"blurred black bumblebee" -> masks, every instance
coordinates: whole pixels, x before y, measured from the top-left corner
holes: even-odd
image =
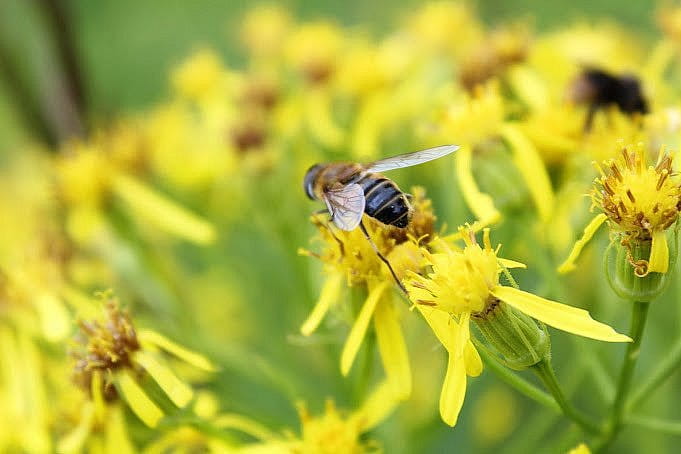
[[[613,75],[603,70],[594,68],[587,68],[575,79],[569,88],[569,98],[575,103],[589,103],[588,112],[584,127],[584,131],[589,131],[592,126],[594,116],[597,111],[608,106],[615,105],[625,114],[644,114],[648,112],[648,104],[643,94],[641,83],[637,77],[632,75]]]

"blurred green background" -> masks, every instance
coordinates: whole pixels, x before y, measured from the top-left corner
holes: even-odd
[[[310,230],[274,233],[289,238],[292,248],[284,250],[280,241],[263,242],[264,233],[242,218],[230,227],[216,247],[201,253],[189,247],[179,248],[184,273],[195,276],[195,286],[226,275],[235,285],[234,299],[253,305],[244,320],[236,319],[224,329],[231,329],[241,323],[250,330],[260,329],[261,333],[225,334],[225,340],[241,336],[249,342],[244,346],[212,345],[199,333],[188,333],[183,329],[230,316],[231,301],[215,307],[215,314],[197,314],[197,320],[183,320],[173,327],[173,314],[168,315],[166,332],[217,359],[220,364],[230,364],[215,381],[215,388],[230,410],[259,417],[262,422],[274,428],[297,426],[292,400],[306,390],[305,397],[317,411],[327,395],[346,405],[354,392],[352,383],[339,377],[336,365],[339,339],[322,340],[322,348],[309,349],[295,334],[316,296],[312,285],[301,289],[291,288],[294,273],[308,273],[307,258],[295,257],[295,247],[305,246]],[[89,120],[97,126],[123,114],[142,111],[167,96],[169,70],[198,48],[209,47],[221,53],[228,65],[239,67],[243,61],[237,35],[242,14],[255,4],[248,2],[207,0],[187,1],[176,0],[116,1],[71,0],[65,3],[71,12],[82,69]],[[38,5],[41,0],[0,0],[0,50],[18,70],[22,87],[0,77],[0,152],[17,147],[34,134],[20,114],[27,107],[21,103],[52,96],[50,77],[55,71],[54,44],[46,30],[46,21]],[[411,435],[414,445],[400,447],[387,436],[380,436],[388,452],[418,450],[441,453],[455,445],[463,452],[473,446],[486,448],[483,441],[473,439],[485,425],[506,434],[514,427],[493,427],[494,421],[477,421],[473,415],[513,411],[512,420],[524,428],[505,447],[505,452],[520,452],[535,437],[541,437],[558,418],[515,395],[510,403],[508,389],[490,372],[474,382],[460,423],[454,431],[440,421],[435,407]],[[555,28],[575,19],[612,19],[631,28],[632,32],[646,39],[654,33],[652,1],[575,0],[556,2],[525,0],[506,2],[489,0],[474,2],[485,21],[491,24],[515,17],[532,17],[537,31]],[[410,0],[401,2],[377,1],[320,2],[316,1],[281,1],[297,20],[327,18],[380,35],[420,1]],[[429,392],[439,394],[442,364],[437,371],[418,370],[415,363],[415,382],[430,374]],[[275,182],[263,185],[264,200],[275,200],[280,189]],[[570,389],[571,366],[563,358],[556,366]],[[409,343],[431,343],[425,327],[419,327]],[[403,426],[395,416],[378,430],[388,435]],[[569,347],[559,336],[554,345],[556,358]],[[637,437],[636,442],[654,451],[655,440]],[[314,372],[326,371],[323,375],[310,374],[307,365],[313,361],[321,365]],[[622,348],[610,350],[612,362],[621,356]],[[15,96],[18,90],[26,91],[28,98]],[[505,232],[506,239],[523,233]],[[263,287],[263,276],[269,276],[268,285]],[[289,213],[286,223],[299,214]],[[296,208],[307,202],[297,199]],[[254,354],[244,358],[244,351]]]
[[[185,1],[181,0],[122,0],[118,1],[64,0],[73,15],[73,25],[82,64],[90,116],[98,123],[118,113],[141,109],[162,98],[167,91],[169,69],[198,47],[208,46],[223,54],[229,64],[238,66],[242,61],[238,39],[238,30],[242,13],[258,3],[214,0]],[[490,0],[474,2],[483,19],[491,24],[513,17],[531,17],[539,31],[564,24],[573,19],[609,18],[631,28],[633,33],[649,36],[654,30],[652,19],[655,1],[581,0],[548,2],[540,0],[520,0],[509,2]],[[45,30],[45,20],[36,6],[44,0],[3,0],[0,4],[0,40],[10,58],[18,62],[23,75],[28,79],[30,92],[35,96],[45,96],[50,89],[44,77],[53,71],[54,59],[49,57],[54,46]],[[384,0],[368,2],[358,0],[333,2],[292,0],[279,2],[290,10],[293,17],[303,20],[315,18],[330,18],[343,25],[360,28],[377,34],[394,24],[419,2],[415,0],[392,2]],[[8,92],[17,88],[0,80],[0,147],[11,145],[21,136],[20,123],[11,112],[13,99]]]

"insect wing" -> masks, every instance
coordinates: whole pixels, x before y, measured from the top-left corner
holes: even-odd
[[[428,149],[386,158],[367,165],[365,169],[368,172],[383,172],[395,169],[413,166],[443,157],[461,148],[455,145],[445,145]]]
[[[324,193],[324,200],[335,225],[342,230],[351,231],[355,229],[361,221],[365,206],[365,199],[362,187],[358,184],[350,184],[339,189],[333,189],[329,190]]]

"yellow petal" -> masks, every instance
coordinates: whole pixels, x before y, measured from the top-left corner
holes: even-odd
[[[444,422],[451,426],[455,426],[464,401],[466,386],[466,378],[465,365],[461,359],[450,353],[448,361],[447,370],[440,397],[440,414]]]
[[[275,435],[265,427],[259,423],[244,416],[237,414],[222,414],[213,420],[213,425],[221,429],[234,429],[242,432],[262,441],[275,438]]]
[[[507,70],[506,76],[514,91],[522,101],[528,105],[534,111],[543,111],[547,106],[551,98],[547,90],[547,86],[530,66],[521,64],[519,65],[514,65]]]
[[[580,443],[579,445],[567,452],[569,453],[566,454],[591,454],[591,451],[588,446],[584,443]]]
[[[490,293],[513,307],[532,317],[558,329],[593,339],[611,342],[630,342],[631,340],[628,336],[617,333],[614,329],[607,325],[593,320],[587,311],[542,298],[533,294],[509,287],[497,286]]]
[[[120,405],[114,405],[111,410],[106,428],[106,445],[108,454],[132,454],[136,452],[129,438],[127,431],[124,414]]]
[[[383,299],[378,304],[375,310],[374,318],[374,323],[380,356],[387,376],[394,388],[397,398],[402,400],[408,398],[411,393],[412,381],[408,354],[402,331],[392,300],[388,299]]]
[[[106,411],[106,406],[103,395],[103,379],[101,370],[94,370],[92,375],[91,384],[91,394],[94,407],[94,414],[97,422],[104,422]]]
[[[113,191],[134,211],[135,215],[158,228],[185,239],[200,244],[209,244],[215,241],[216,233],[212,224],[187,210],[183,207],[139,181],[127,176],[120,174],[113,179]]]
[[[466,374],[472,377],[476,377],[480,375],[483,369],[482,361],[480,356],[472,342],[469,339],[465,346],[464,353],[464,358],[466,370]]]
[[[26,452],[50,452],[51,448],[51,439],[47,430],[50,405],[45,387],[46,370],[43,370],[41,352],[33,339],[26,335],[18,334],[18,351],[20,360],[24,370],[21,379],[23,388],[22,397],[24,406],[21,413],[25,417],[24,428],[26,436],[24,440]],[[11,367],[17,367],[16,363],[6,363],[14,365]]]
[[[558,273],[566,273],[576,269],[575,262],[585,245],[588,243],[599,228],[607,218],[607,215],[601,213],[591,220],[589,224],[585,228],[582,236],[574,245],[568,257],[558,268]]]
[[[118,387],[125,401],[131,409],[147,426],[152,428],[156,427],[164,415],[162,411],[148,396],[127,370],[122,370],[118,376]]]
[[[500,219],[501,215],[494,205],[492,198],[488,195],[480,192],[472,174],[472,152],[470,146],[462,146],[455,155],[455,170],[462,193],[467,205],[471,211],[480,222],[481,225],[488,225],[496,222]]]
[[[666,236],[666,232],[664,230],[660,231],[653,231],[651,250],[649,261],[649,271],[652,272],[665,273],[668,271],[669,261],[669,250]]]
[[[465,347],[469,340],[469,320],[470,314],[466,313],[461,316],[459,325],[455,337],[454,351],[449,354],[447,370],[440,397],[440,410],[441,416],[444,422],[451,426],[455,426],[465,397],[466,385],[466,367],[464,353]]]
[[[175,405],[181,408],[185,407],[191,400],[193,396],[193,392],[191,388],[177,377],[169,368],[157,361],[152,354],[144,351],[138,351],[135,356],[135,361],[144,368]]]
[[[507,259],[499,258],[497,258],[497,259],[501,265],[508,269],[509,269],[519,268],[524,269],[528,267],[523,263]]]
[[[216,366],[204,356],[179,345],[176,343],[156,332],[148,330],[140,330],[138,333],[138,339],[143,343],[147,343],[164,350],[171,354],[196,367],[207,371],[212,372],[217,370]]]
[[[343,277],[341,273],[336,273],[328,278],[324,284],[321,290],[320,296],[313,310],[303,324],[300,330],[304,336],[308,336],[314,332],[330,308],[337,302],[341,288]]]
[[[431,307],[417,304],[416,306],[426,320],[428,324],[440,342],[451,354],[454,350],[454,340],[453,336],[458,330],[458,324],[449,314],[441,310]]]
[[[89,402],[85,402],[81,410],[81,416],[77,426],[57,442],[56,448],[56,452],[60,454],[66,454],[82,452],[84,444],[91,431],[94,417],[94,406]]]
[[[524,178],[533,200],[535,204],[541,220],[545,221],[549,219],[551,215],[554,202],[554,196],[552,186],[545,166],[535,146],[522,132],[516,125],[508,123],[503,125],[500,132],[503,138],[508,142],[514,157],[514,163]]]
[[[364,337],[375,308],[383,292],[388,286],[388,282],[383,282],[378,285],[370,289],[369,294],[363,305],[351,330],[344,346],[341,356],[341,369],[342,375],[346,376],[349,372]]]
[[[398,403],[392,386],[388,381],[384,381],[377,386],[371,393],[353,417],[359,419],[360,423],[360,431],[363,432],[370,430],[382,422],[394,410]]]
[[[62,340],[69,334],[71,325],[69,313],[64,306],[61,300],[51,293],[41,290],[34,300],[35,306],[39,314],[41,321],[42,332],[46,339],[53,342]]]

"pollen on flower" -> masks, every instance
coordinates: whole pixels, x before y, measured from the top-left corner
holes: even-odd
[[[419,304],[433,306],[451,314],[458,315],[465,313],[477,314],[486,312],[489,308],[494,306],[496,300],[489,291],[498,285],[500,270],[495,250],[491,246],[489,239],[489,232],[486,228],[484,235],[483,248],[478,244],[474,235],[470,230],[463,229],[461,233],[465,242],[465,247],[461,250],[450,249],[442,253],[426,253],[426,263],[432,267],[432,271],[425,277],[412,274],[413,280],[406,283],[407,289],[413,301]]]
[[[312,223],[318,228],[324,247],[321,253],[313,253],[303,249],[302,254],[314,256],[321,259],[325,265],[334,270],[342,272],[347,276],[350,285],[362,284],[373,278],[389,277],[388,270],[359,228],[349,232],[336,230],[323,216],[312,216]],[[412,190],[413,196],[411,200],[412,212],[409,224],[403,229],[383,224],[366,215],[363,221],[375,246],[385,256],[389,258],[398,276],[406,274],[407,269],[415,265],[414,252],[415,242],[433,240],[435,217],[430,199],[426,198],[424,189],[415,186]]]
[[[118,301],[110,292],[100,295],[105,300],[103,320],[79,321],[79,331],[75,338],[75,345],[70,353],[75,358],[76,362],[73,372],[74,382],[88,392],[90,392],[94,371],[106,372],[102,376],[107,378],[108,373],[119,369],[132,367],[132,355],[140,349],[140,343],[128,312],[122,309]],[[110,400],[116,397],[116,392],[111,383],[106,383],[103,387],[103,394],[106,399]]]
[[[597,166],[602,175],[596,179],[592,195],[593,204],[602,210],[615,228],[626,235],[628,239],[641,240],[650,240],[654,232],[665,230],[671,226],[678,218],[681,201],[681,188],[674,178],[672,167],[673,155],[660,150],[657,166],[646,166],[643,148],[640,144],[632,149],[628,147],[623,148],[618,158],[603,162],[603,166]]]

